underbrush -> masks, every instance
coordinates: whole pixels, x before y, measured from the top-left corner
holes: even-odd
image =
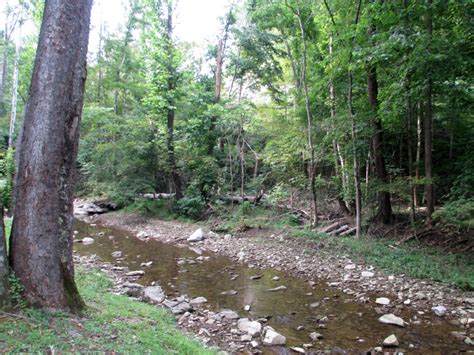
[[[352,237],[336,237],[321,233],[302,225],[294,214],[275,209],[265,208],[245,203],[234,207],[224,206],[218,211],[210,222],[215,231],[226,233],[240,232],[253,228],[268,228],[283,229],[289,235],[296,237],[301,237],[315,241],[321,252],[333,254],[345,254],[356,260],[363,261],[372,264],[389,273],[403,274],[420,279],[428,279],[447,283],[464,290],[474,290],[474,255],[470,253],[448,253],[436,247],[429,247],[415,240],[404,243],[388,239],[377,239],[367,236],[356,239]]]
[[[96,270],[86,270],[78,268],[76,280],[80,291],[88,307],[84,315],[79,317],[64,313],[50,313],[34,309],[26,308],[14,315],[0,312],[0,353],[36,352],[41,353],[51,352],[78,353],[89,352],[104,352],[168,354],[172,353],[187,354],[211,354],[215,352],[204,348],[198,342],[187,337],[178,330],[171,315],[165,310],[154,306],[131,300],[127,297],[111,294],[108,290],[112,283],[106,275]]]
[[[290,234],[296,237],[304,237],[324,246],[323,250],[330,253],[345,254],[356,260],[365,261],[378,267],[390,273],[405,274],[412,277],[423,279],[429,279],[447,283],[464,290],[474,290],[474,255],[462,253],[447,253],[434,247],[427,247],[416,241],[400,244],[396,241],[383,239],[375,239],[365,236],[358,239],[350,237],[336,237],[306,229],[292,229]]]

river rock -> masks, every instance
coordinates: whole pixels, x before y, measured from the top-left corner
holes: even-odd
[[[273,345],[285,345],[286,343],[286,338],[282,335],[276,332],[272,327],[268,326],[266,326],[263,331],[263,344],[266,345],[272,346]]]
[[[238,292],[234,290],[228,290],[230,291],[226,291],[219,293],[222,295],[234,295],[238,294]]]
[[[380,305],[389,305],[390,303],[390,299],[389,299],[385,297],[381,297],[376,299],[376,303]]]
[[[383,341],[383,346],[390,347],[397,347],[399,344],[397,337],[393,334],[389,336]]]
[[[115,251],[111,254],[113,258],[120,258],[122,256],[122,252],[120,251]]]
[[[176,301],[166,300],[163,301],[163,305],[164,305],[170,309],[173,314],[177,315],[182,314],[186,312],[191,311],[193,310],[192,306],[181,298],[178,298]]]
[[[235,311],[229,310],[224,310],[220,312],[216,315],[220,318],[233,319],[238,319],[239,317],[239,316]]]
[[[250,312],[251,306],[249,305],[245,305],[244,308],[244,310],[248,312],[249,310]]]
[[[203,240],[204,238],[204,234],[201,228],[199,228],[192,234],[187,239],[188,242],[198,242]]]
[[[344,269],[347,270],[352,270],[356,269],[356,265],[354,264],[349,264],[345,266]]]
[[[241,318],[240,320],[239,318],[237,325],[239,330],[248,334],[252,336],[253,337],[257,336],[261,333],[262,327],[260,323],[256,321],[251,321],[247,318]]]
[[[304,354],[307,352],[302,348],[298,347],[291,347],[290,349],[293,351],[297,353]]]
[[[432,307],[432,311],[438,316],[440,316],[440,317],[445,315],[447,311],[447,308],[443,306],[439,305],[440,306]]]
[[[367,271],[362,271],[361,274],[362,277],[370,278],[374,276],[375,274],[373,272]]]
[[[313,341],[316,341],[323,338],[324,336],[322,334],[315,332],[313,332],[309,334],[309,338]]]
[[[405,325],[405,323],[402,318],[398,317],[393,314],[385,314],[378,319],[380,323],[395,325],[402,327],[406,326]]]
[[[240,341],[243,342],[250,342],[252,340],[252,336],[248,334],[245,334],[241,336]]]
[[[202,297],[197,297],[193,299],[189,302],[193,305],[196,305],[206,303],[209,301],[206,298]]]
[[[95,242],[93,238],[87,237],[86,237],[81,240],[81,241],[83,245],[89,245]]]
[[[144,286],[136,283],[135,283],[124,282],[122,286],[124,293],[132,297],[139,297],[143,292]]]
[[[274,281],[278,281],[281,279],[277,276],[275,276],[271,279]]]
[[[267,289],[267,291],[271,292],[275,292],[285,290],[287,289],[286,286],[282,286],[284,285],[276,287],[275,288]]]
[[[138,239],[143,240],[147,239],[149,237],[148,233],[144,231],[139,231],[141,232],[138,232],[136,236],[137,236]]]
[[[144,299],[150,302],[155,303],[161,303],[165,299],[165,295],[161,287],[159,286],[148,286],[150,287],[146,287],[143,291],[143,295]]]
[[[145,274],[146,273],[142,270],[138,270],[134,271],[131,271],[125,274],[125,276],[133,277],[136,276],[141,276]]]

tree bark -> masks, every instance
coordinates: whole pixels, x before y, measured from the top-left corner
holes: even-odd
[[[73,194],[75,182],[75,170],[86,73],[86,60],[92,0],[46,0],[34,69],[26,107],[18,154],[18,170],[15,191],[14,216],[12,232],[10,260],[13,269],[25,287],[24,297],[33,306],[53,310],[79,311],[84,305],[75,284],[72,248]]]
[[[311,223],[314,227],[318,225],[318,207],[317,203],[316,178],[316,174],[315,149],[313,144],[312,131],[312,116],[310,106],[310,101],[307,80],[307,56],[306,33],[301,13],[299,7],[293,8],[287,3],[285,4],[292,9],[298,20],[303,47],[301,56],[302,60],[302,81],[301,79],[305,100],[305,106],[307,122],[307,137],[310,156],[309,167],[308,167],[310,186],[310,190],[312,198],[312,217]]]
[[[174,133],[175,107],[174,92],[176,88],[176,68],[174,65],[174,53],[172,33],[173,31],[173,10],[172,1],[168,1],[167,11],[167,17],[166,42],[168,58],[168,76],[167,80],[168,92],[167,115],[167,140],[168,162],[170,173],[171,184],[172,184],[175,194],[176,200],[180,200],[183,196],[181,181],[178,171],[176,163],[174,144]]]
[[[420,174],[421,149],[422,141],[422,121],[423,117],[422,109],[423,105],[420,101],[418,104],[417,123],[417,142],[416,151],[415,170],[415,174],[416,182],[413,193],[414,195],[413,199],[416,207],[419,205],[418,201],[417,186],[418,182],[419,184]]]
[[[434,211],[434,191],[432,179],[433,178],[432,169],[432,94],[433,88],[432,71],[432,67],[430,62],[431,58],[429,58],[427,74],[426,97],[425,120],[425,176],[427,180],[425,187],[427,214],[427,218],[426,223],[430,228],[432,224],[432,215]],[[428,40],[427,46],[428,48],[428,53],[431,53],[432,29],[432,0],[427,0],[426,25]]]
[[[375,172],[378,182],[385,185],[388,181],[383,150],[384,144],[382,126],[378,113],[378,88],[377,73],[375,65],[368,62],[367,73],[368,95],[371,112],[371,123],[374,131],[372,139],[372,143],[375,166]],[[377,195],[378,205],[378,210],[376,220],[385,224],[391,223],[392,213],[390,194],[388,191],[379,188]],[[369,27],[368,35],[370,40],[372,38],[375,31],[375,27],[372,23]]]

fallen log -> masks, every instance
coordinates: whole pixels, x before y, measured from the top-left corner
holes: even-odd
[[[142,197],[146,199],[158,200],[163,199],[167,200],[171,199],[175,197],[175,194],[173,193],[148,193],[144,194],[141,194],[140,197]]]
[[[334,230],[331,233],[330,231],[330,235],[336,236],[340,234],[350,228],[349,227],[348,225],[344,225],[340,227],[339,228]]]
[[[354,227],[355,228],[350,228],[343,232],[338,235],[340,236],[345,236],[353,234],[356,232],[356,228]]]

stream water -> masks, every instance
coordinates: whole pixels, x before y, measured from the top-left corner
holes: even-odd
[[[232,309],[242,316],[255,319],[270,316],[269,323],[274,329],[287,337],[287,346],[300,346],[305,343],[311,343],[308,334],[315,331],[324,335],[323,339],[316,344],[314,349],[339,349],[352,352],[361,352],[381,345],[384,339],[394,333],[400,342],[400,349],[408,350],[411,343],[410,353],[458,352],[464,346],[449,333],[459,329],[441,318],[428,314],[417,314],[413,312],[402,312],[401,317],[408,322],[415,315],[422,324],[411,324],[404,328],[383,324],[377,320],[380,315],[375,310],[375,305],[355,303],[352,299],[323,282],[319,282],[311,287],[308,282],[270,269],[254,269],[234,263],[231,259],[206,252],[201,255],[210,257],[201,263],[194,260],[200,255],[186,245],[178,246],[153,240],[141,241],[131,234],[120,230],[102,226],[93,226],[77,221],[74,228],[79,232],[76,238],[91,237],[95,239],[94,243],[89,245],[75,244],[75,251],[82,255],[96,254],[104,261],[120,266],[127,266],[131,271],[144,269],[145,273],[137,282],[146,286],[155,280],[169,296],[178,295],[186,295],[191,298],[201,296],[208,300],[207,306],[212,310]],[[326,329],[320,329],[318,320],[327,316]],[[113,251],[122,251],[122,257],[118,260],[112,257]],[[286,290],[271,292],[267,290],[284,285]],[[221,293],[230,290],[238,291],[236,295],[222,295]],[[151,267],[141,268],[141,263],[153,261]],[[243,311],[246,304],[251,306],[250,312]],[[272,280],[276,276],[280,277],[278,281]],[[253,280],[251,276],[262,276]],[[297,330],[301,326],[305,329]]]

